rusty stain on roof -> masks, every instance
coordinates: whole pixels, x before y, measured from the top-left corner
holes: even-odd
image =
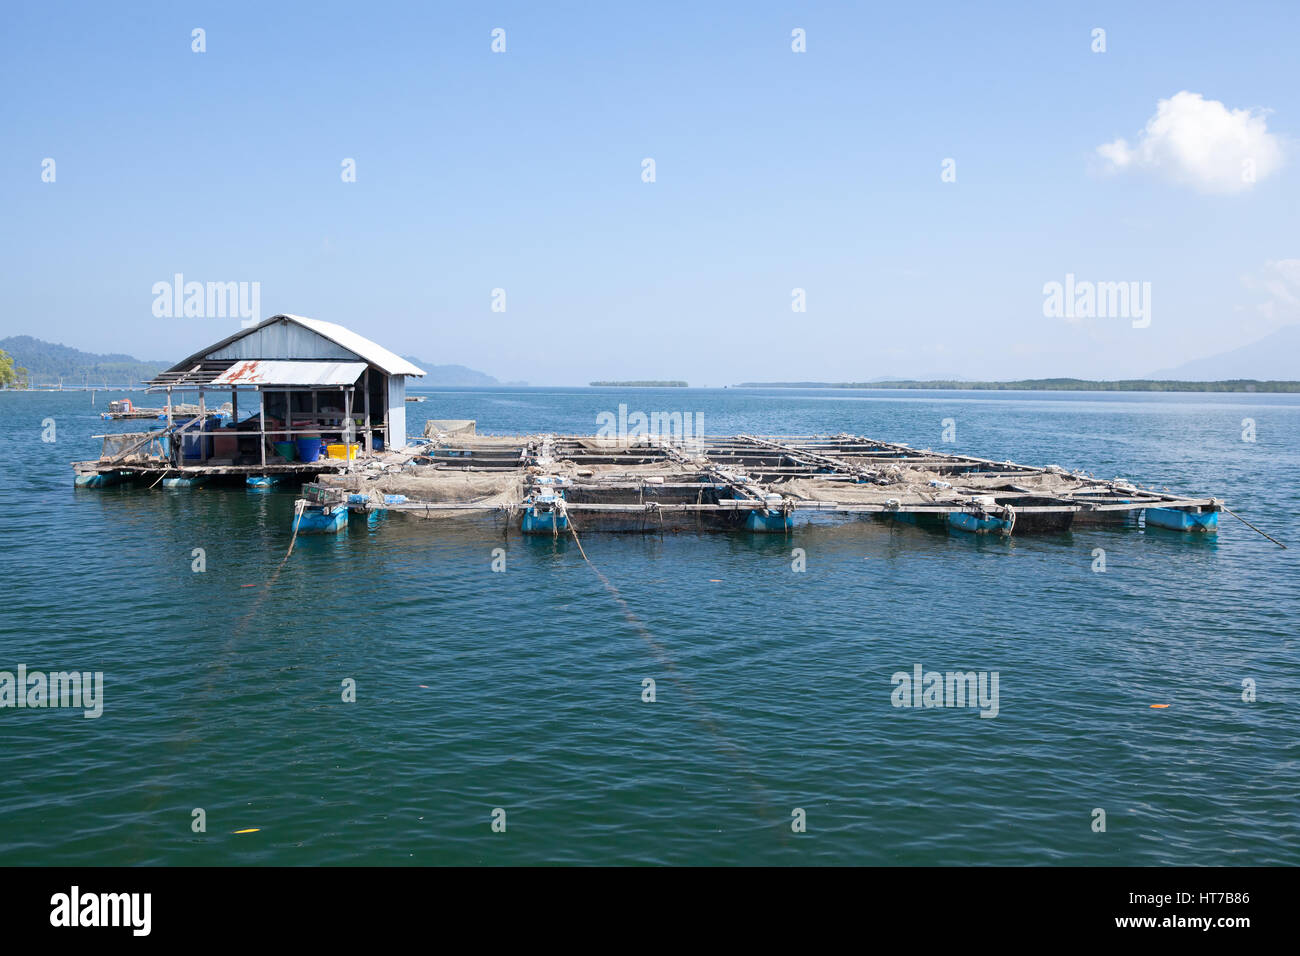
[[[368,365],[363,362],[328,361],[304,361],[257,359],[244,359],[236,362],[209,382],[211,386],[264,385],[321,386],[354,385]]]

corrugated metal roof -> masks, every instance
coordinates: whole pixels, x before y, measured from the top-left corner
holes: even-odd
[[[179,362],[168,371],[178,371],[210,357],[271,360],[354,356],[377,367],[389,375],[404,375],[423,376],[425,372],[394,353],[351,330],[333,323],[289,314],[279,314],[238,332]],[[293,355],[284,353],[289,350],[302,347],[302,343],[294,343],[291,337],[272,340],[261,334],[262,343],[250,349],[229,348],[236,342],[259,333],[278,323],[290,324],[306,330],[339,346],[342,351],[339,355]],[[269,351],[273,354],[255,355],[246,354],[250,350]]]
[[[291,320],[336,342],[392,375],[397,374],[422,376],[426,373],[403,358],[345,327],[324,321],[286,314],[282,317]]]
[[[368,366],[363,362],[285,361],[250,359],[237,362],[212,380],[212,386],[265,385],[310,386],[350,385],[355,383]]]

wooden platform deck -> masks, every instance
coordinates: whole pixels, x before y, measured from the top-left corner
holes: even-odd
[[[1053,466],[1041,467],[928,450],[856,436],[757,436],[747,434],[682,441],[656,440],[623,441],[581,436],[474,437],[429,442],[400,469],[365,464],[346,475],[323,475],[303,489],[307,507],[412,513],[428,517],[492,512],[519,517],[524,531],[559,534],[570,528],[618,531],[649,531],[685,528],[744,528],[750,531],[789,531],[794,514],[880,515],[978,533],[1017,534],[1066,531],[1077,524],[1121,521],[1147,511],[1149,522],[1185,530],[1214,531],[1222,504],[1217,498],[1152,489],[1120,478],[1107,480]]]
[[[110,462],[95,460],[71,463],[77,477],[98,475],[122,478],[190,477],[201,476],[205,477],[275,475],[310,477],[329,472],[344,470],[348,463],[342,460],[320,459],[314,462],[276,462],[244,464],[210,462],[192,465],[175,465],[164,458],[136,458]]]

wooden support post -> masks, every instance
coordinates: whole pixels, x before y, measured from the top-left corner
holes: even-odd
[[[259,405],[260,429],[259,438],[261,461],[262,466],[265,467],[266,463],[266,447],[267,443],[266,422],[265,393],[258,389]]]
[[[169,456],[170,463],[176,464],[178,452],[176,448],[176,444],[175,435],[171,433],[174,426],[172,402],[172,390],[170,385],[166,388],[167,414],[167,424],[169,436]]]
[[[373,433],[370,412],[370,390],[369,386],[370,370],[368,366],[362,376],[364,395],[363,399],[365,418],[365,428],[364,432],[367,454],[373,454]]]
[[[352,399],[352,387],[345,387],[344,392],[344,422],[343,426],[344,430],[342,437],[345,446],[351,444],[354,437],[354,424],[351,417]],[[349,449],[345,447],[345,461],[349,456]]]

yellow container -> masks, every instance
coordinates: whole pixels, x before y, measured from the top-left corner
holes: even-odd
[[[335,444],[328,444],[326,449],[328,458],[332,459],[349,460],[356,459],[360,445],[356,443],[343,444],[342,442]]]

